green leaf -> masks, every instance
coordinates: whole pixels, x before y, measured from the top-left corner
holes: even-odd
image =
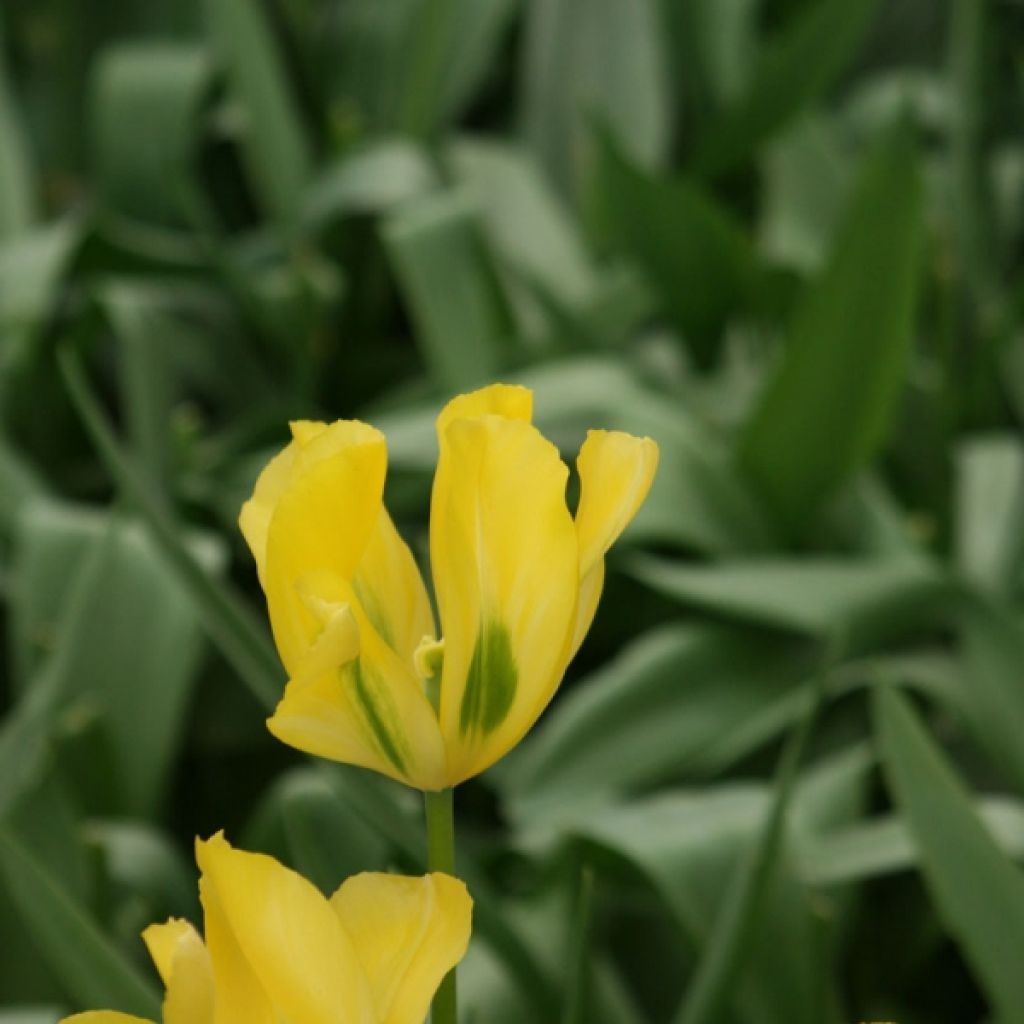
[[[671,948],[675,1000],[679,999],[679,982],[685,978],[678,964],[687,951],[706,949],[714,922],[725,905],[739,865],[748,859],[769,818],[771,798],[764,786],[730,784],[694,792],[670,791],[613,808],[606,808],[575,826],[572,833],[633,866],[655,891],[658,911],[669,916],[676,930]],[[763,909],[749,929],[747,960],[729,995],[734,1018],[742,1024],[770,1024],[782,1020],[813,1024],[823,1022],[821,967],[814,952],[823,940],[806,891],[797,878],[792,850],[788,838],[763,891]]]
[[[122,450],[84,374],[81,364],[71,349],[59,353],[58,361],[65,384],[78,412],[110,475],[138,510],[160,549],[196,608],[201,612],[200,621],[209,638],[234,668],[262,706],[269,710],[275,706],[282,690],[280,666],[272,644],[264,628],[240,596],[224,581],[214,581],[186,546],[145,480]]]
[[[538,321],[545,317],[528,289],[541,287],[567,308],[579,308],[597,299],[599,281],[596,269],[574,222],[528,152],[520,148],[491,141],[462,139],[450,148],[448,157],[456,178],[477,200],[485,231],[511,273],[507,284],[525,330],[532,334],[542,333]]]
[[[0,352],[0,389],[7,390],[11,387],[13,371],[21,369],[34,358],[39,328],[51,309],[55,291],[71,259],[80,235],[79,225],[71,221],[61,221],[0,243],[0,335],[6,338]],[[0,398],[8,398],[0,391]]]
[[[885,687],[877,692],[876,712],[886,776],[920,851],[925,878],[935,901],[937,911],[991,1001],[993,1010],[1004,1024],[1024,1021],[1024,974],[1020,970],[1018,950],[1024,947],[1024,877],[1002,852],[978,816],[963,785],[902,697]]]
[[[652,557],[635,557],[629,564],[629,571],[654,589],[689,606],[757,624],[793,630],[814,635],[844,633],[851,643],[872,646],[882,637],[898,633],[946,608],[954,595],[953,584],[937,566],[922,558],[848,559],[824,557],[783,560],[732,561],[713,566],[674,562]]]
[[[512,8],[511,0],[417,0],[410,9],[404,36],[404,74],[400,89],[397,126],[414,137],[430,136],[437,130],[445,114],[461,105],[472,93],[492,54],[497,34],[510,15]]]
[[[36,216],[35,201],[29,157],[14,98],[9,84],[5,56],[5,34],[0,20],[0,242],[28,231]]]
[[[44,494],[45,485],[35,470],[6,440],[0,432],[0,536],[7,536],[25,503]]]
[[[73,680],[72,673],[60,671],[60,662],[52,656],[44,670],[34,674],[33,680],[0,723],[0,824],[4,821],[22,798],[42,777],[57,716],[69,696],[68,687]],[[85,620],[95,593],[95,584],[101,578],[109,552],[109,543],[95,545],[78,568],[69,565],[62,623],[69,634],[76,624]],[[24,625],[16,623],[13,632],[15,644],[24,646],[30,639]],[[16,664],[25,670],[34,663],[30,651],[24,650],[17,657]],[[29,601],[29,609],[18,614],[31,614],[32,608]]]
[[[103,934],[84,908],[76,903],[54,878],[27,851],[10,830],[0,828],[0,870],[32,936],[76,1002],[86,1006],[114,1008],[151,1019],[159,1017],[160,1002],[154,990]]]
[[[921,859],[911,833],[902,817],[891,814],[863,820],[809,840],[800,849],[800,875],[809,884],[819,886],[848,885],[919,868]],[[1024,805],[1020,801],[1004,798],[984,798],[974,802],[977,813],[1004,853],[1018,861],[1024,861]]]
[[[253,185],[264,205],[286,232],[294,227],[300,214],[303,194],[312,174],[312,156],[299,109],[294,98],[276,42],[261,5],[251,0],[205,0],[204,5],[211,44],[223,65],[245,119],[242,129],[242,149]]]
[[[551,178],[563,192],[573,197],[581,191],[594,156],[587,117],[597,117],[609,125],[628,153],[645,167],[660,164],[668,145],[671,113],[656,11],[650,0],[623,3],[616,0],[528,0],[523,52],[521,113],[526,140]]]
[[[1021,666],[1024,662],[1024,628],[1008,608],[980,598],[965,602],[959,617],[960,653],[964,678],[970,683],[965,687],[966,709],[978,741],[989,753],[996,764],[1020,792],[1024,792],[1024,745],[1021,740],[1024,723],[1024,690],[1021,686]]]
[[[201,140],[199,117],[202,101],[211,84],[211,70],[207,54],[197,47],[170,43],[128,43],[101,52],[96,65],[90,109],[97,180],[101,198],[111,211],[133,218],[168,225],[187,224],[194,181],[193,169]]]
[[[762,161],[764,187],[759,235],[760,247],[771,260],[805,273],[818,272],[826,259],[829,247],[852,185],[852,152],[836,120],[820,116],[808,116],[795,123],[793,128],[767,146]]]
[[[740,224],[694,181],[658,179],[634,166],[617,149],[607,134],[602,132],[593,192],[598,215],[614,243],[637,262],[649,279],[665,311],[702,364],[713,362],[719,333],[752,288],[755,271],[752,250]]]
[[[1015,581],[1020,564],[1019,514],[1024,494],[1024,447],[1015,436],[991,435],[968,438],[960,442],[955,451],[956,489],[956,559],[961,572],[975,584],[995,593],[1006,593]]]
[[[675,625],[639,637],[619,658],[567,691],[543,721],[493,773],[518,824],[533,829],[642,786],[678,776],[705,776],[778,734],[799,714],[805,702],[801,684],[810,672],[810,650],[806,644],[723,627]]]
[[[817,0],[806,5],[765,48],[742,96],[709,121],[707,129],[697,140],[692,159],[694,168],[699,175],[712,176],[729,170],[744,159],[798,112],[827,91],[855,56],[878,7],[878,0]]]
[[[867,161],[825,271],[808,289],[792,319],[781,360],[744,429],[740,444],[741,464],[781,523],[793,534],[810,521],[829,497],[870,459],[883,439],[904,379],[913,330],[921,245],[921,187],[914,153],[904,138],[888,142]]]
[[[41,1007],[19,1007],[0,1009],[0,1024],[57,1024],[65,1016],[63,1012],[54,1008]]]
[[[397,138],[373,143],[327,166],[309,188],[306,206],[306,219],[313,224],[320,224],[345,216],[382,213],[434,190],[440,186],[440,178],[424,150],[406,139]]]
[[[495,378],[500,361],[501,342],[511,331],[509,316],[488,247],[484,241],[475,204],[462,192],[448,192],[426,197],[387,218],[382,233],[416,328],[416,335],[437,386],[443,392],[466,391]]]
[[[680,1024],[713,1024],[733,998],[732,986],[751,952],[754,927],[763,916],[776,863],[782,855],[786,824],[804,752],[814,731],[824,699],[826,673],[831,666],[825,666],[814,685],[815,691],[813,698],[782,752],[773,781],[773,791],[764,822],[754,842],[733,873],[692,979],[676,1017]],[[821,1015],[821,1007],[816,1013],[804,1011],[809,1020]],[[799,1014],[794,1005],[788,1010],[792,1019]]]
[[[64,677],[52,685],[99,714],[112,751],[120,791],[107,793],[111,812],[134,814],[152,813],[162,799],[181,734],[200,653],[200,626],[188,596],[139,525],[111,519],[97,513],[46,502],[27,506],[15,537],[16,557],[11,587],[18,616],[13,624],[22,646],[34,636],[48,636],[52,652],[39,669]],[[92,549],[101,551],[102,567],[89,581],[88,591],[68,606],[64,599],[68,568],[87,563]],[[209,571],[218,571],[224,553],[207,538],[189,547]],[[31,650],[19,654],[21,665],[34,662]]]

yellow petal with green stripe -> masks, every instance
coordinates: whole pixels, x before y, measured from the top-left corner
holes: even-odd
[[[217,984],[217,1024],[279,1024],[283,1020],[312,1024],[375,1024],[371,995],[351,941],[325,897],[312,884],[268,856],[235,850],[219,835],[206,842],[197,843],[197,858],[202,871],[201,893],[206,917],[207,940]],[[233,1002],[222,1013],[222,996],[229,995]],[[214,921],[217,934],[210,933]]]
[[[488,413],[468,418],[451,417],[449,408],[441,419],[439,460],[431,507],[431,561],[445,647],[442,673],[440,719],[448,760],[449,781],[455,783],[481,772],[511,748],[531,726],[557,689],[575,619],[579,572],[576,531],[565,502],[567,471],[556,448],[526,421]]]
[[[269,731],[283,742],[316,756],[366,767],[421,789],[443,789],[446,777],[444,749],[437,718],[414,668],[412,651],[403,659],[380,635],[359,598],[354,585],[332,574],[318,573],[304,579],[302,586],[308,606],[320,621],[320,636],[300,666],[300,673],[289,681],[283,697],[268,722]],[[429,619],[417,619],[415,611],[403,626],[406,631],[432,625]],[[399,617],[392,615],[393,628],[398,629]],[[317,594],[315,604],[308,596],[308,590]]]
[[[472,902],[463,882],[438,872],[424,877],[408,877],[366,872],[347,879],[330,901],[352,940],[372,993],[376,1020],[381,1024],[420,1024],[426,1017],[430,1002],[442,979],[465,954],[470,936]]]
[[[360,561],[353,583],[360,604],[379,635],[400,658],[412,665],[414,652],[424,637],[435,635],[434,620],[426,587],[409,547],[401,538],[388,513],[382,506],[376,523]]]

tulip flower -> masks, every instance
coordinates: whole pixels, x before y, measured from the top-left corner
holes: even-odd
[[[427,591],[414,559],[382,504],[387,447],[382,433],[359,421],[292,423],[292,441],[265,467],[241,513],[240,526],[254,556],[276,644],[290,680],[269,725],[277,738],[310,754],[370,768],[425,791],[443,790],[485,770],[518,743],[548,705],[594,617],[604,580],[604,555],[636,513],[650,487],[659,455],[654,441],[614,431],[590,431],[577,458],[581,491],[574,517],[565,502],[568,471],[556,447],[531,424],[532,394],[527,388],[498,384],[454,398],[437,420],[439,452],[430,509],[430,559],[441,630],[437,632]]]
[[[196,846],[201,873],[200,892],[205,921],[205,943],[189,923],[178,919],[150,927],[142,934],[165,986],[162,1024],[415,1024],[424,1022],[430,1001],[442,978],[463,956],[470,936],[471,901],[463,883],[443,874],[414,877],[369,873],[349,877],[329,900],[310,883],[269,856],[234,850],[220,834]],[[63,1024],[148,1024],[140,1018],[111,1011],[94,1011],[66,1018]]]

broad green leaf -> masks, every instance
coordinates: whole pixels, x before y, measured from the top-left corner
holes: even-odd
[[[210,43],[226,71],[232,91],[244,115],[241,140],[248,171],[255,189],[266,208],[286,231],[294,227],[300,214],[304,191],[311,177],[312,156],[299,109],[286,74],[286,68],[262,5],[249,0],[204,0]]]
[[[959,570],[976,585],[997,593],[1005,593],[1015,581],[1022,549],[1019,537],[1019,514],[1024,496],[1024,448],[1016,437],[1005,435],[991,435],[964,439],[955,450],[956,488],[956,555]]]
[[[46,488],[33,466],[18,453],[0,433],[0,536],[5,536],[9,533],[23,505],[34,498],[41,497]]]
[[[628,153],[646,168],[661,163],[669,142],[671,110],[655,5],[649,0],[529,0],[527,5],[521,76],[521,115],[525,139],[550,177],[565,194],[576,196],[582,189],[594,157],[592,136],[586,119],[596,117],[609,125]]]
[[[138,464],[144,468],[156,494],[165,495],[170,475],[170,456],[167,427],[173,401],[173,392],[176,382],[169,366],[171,349],[175,340],[169,318],[150,295],[137,287],[125,286],[115,282],[101,287],[99,300],[113,327],[118,343],[119,388],[126,427]]]
[[[397,119],[398,127],[414,137],[433,135],[448,114],[458,110],[472,95],[493,56],[498,37],[513,10],[513,0],[413,0],[402,38],[404,74],[401,79]]]
[[[91,121],[96,174],[101,197],[109,210],[126,216],[167,225],[187,223],[201,138],[199,115],[202,102],[211,85],[211,69],[206,53],[195,46],[164,43],[130,43],[111,48],[101,54],[95,68],[91,104]]]
[[[108,519],[96,513],[46,502],[26,506],[15,538],[16,556],[12,587],[21,619],[13,623],[22,646],[38,635],[46,636],[51,653],[39,670],[64,676],[56,687],[100,714],[114,755],[121,792],[108,794],[112,809],[125,813],[150,813],[162,798],[179,741],[200,652],[200,627],[189,599],[139,525]],[[102,550],[102,569],[90,582],[88,597],[64,602],[68,567],[87,563],[90,549]],[[208,540],[192,548],[209,570],[215,572],[223,556]],[[21,666],[39,664],[32,651],[22,651]]]
[[[982,0],[953,0],[948,31],[950,92],[955,98],[949,109],[949,154],[952,190],[950,212],[958,251],[959,269],[970,291],[983,330],[989,329],[999,315],[1002,302],[1000,255],[995,244],[996,227],[988,141],[988,115],[993,87],[991,76],[992,51],[991,37],[998,29],[992,5]]]
[[[593,194],[599,217],[611,239],[624,254],[635,260],[649,278],[664,310],[702,364],[713,362],[718,338],[729,317],[736,313],[753,286],[755,271],[751,247],[739,223],[698,184],[682,178],[671,180],[658,178],[635,166],[617,150],[607,133],[601,132]]]
[[[0,826],[25,795],[42,780],[58,715],[71,696],[67,688],[74,681],[71,673],[61,670],[57,657],[50,657],[44,669],[36,672],[32,683],[0,722]],[[101,544],[95,545],[78,567],[68,566],[63,622],[70,633],[77,623],[85,621],[95,594],[96,583],[101,579],[111,552],[109,532]],[[11,632],[16,644],[25,644],[31,637],[27,629],[16,624]],[[15,662],[23,669],[30,667],[34,662],[26,649]],[[21,602],[15,601],[15,607],[20,608]]]
[[[5,34],[2,21],[0,21],[0,240],[11,238],[28,230],[35,219],[36,213],[30,162],[22,127],[11,88],[5,58]]]
[[[1021,740],[1024,723],[1024,688],[1021,684],[1021,667],[1024,663],[1024,625],[1004,606],[979,598],[965,601],[958,620],[962,669],[967,684],[965,688],[966,709],[978,741],[988,752],[1005,777],[1014,784],[1019,792],[1024,792],[1024,745]]]
[[[804,273],[817,272],[825,261],[834,231],[848,197],[851,184],[851,149],[834,119],[810,116],[803,118],[766,148],[762,161],[764,186],[759,234],[760,247],[769,259]]]
[[[940,916],[991,1001],[993,1010],[1004,1024],[1024,1021],[1024,974],[1020,970],[1018,951],[1024,947],[1024,876],[1002,852],[979,817],[965,788],[905,700],[886,687],[878,692],[876,709],[882,756],[890,786],[919,849],[924,874]]]
[[[781,523],[793,534],[812,519],[825,501],[870,459],[883,440],[902,386],[912,339],[921,245],[921,190],[915,155],[904,138],[887,141],[865,164],[825,271],[808,288],[791,320],[783,354],[744,430],[740,445],[741,464]]]
[[[530,736],[496,769],[494,775],[516,820],[525,828],[541,828],[546,820],[607,803],[610,798],[671,777],[704,776],[742,749],[748,751],[786,727],[805,703],[801,686],[811,669],[810,652],[805,644],[727,628],[703,626],[669,626],[642,636],[611,664],[571,688]]]
[[[576,891],[570,926],[568,949],[570,959],[568,976],[561,1017],[561,1024],[583,1024],[591,1019],[591,992],[593,987],[591,964],[591,939],[595,881],[593,869],[583,864],[579,872],[579,883]]]
[[[904,820],[896,814],[888,814],[856,822],[808,841],[799,850],[800,874],[808,884],[819,886],[847,885],[919,868],[920,858],[914,840]],[[977,813],[1004,853],[1018,862],[1024,860],[1024,805],[1019,801],[1003,798],[984,798],[975,802]]]
[[[842,73],[856,54],[879,5],[877,0],[816,0],[798,14],[766,45],[742,95],[711,120],[695,145],[692,160],[698,174],[711,176],[727,171],[745,158],[798,112],[825,93]]]
[[[762,921],[771,887],[783,854],[788,817],[805,750],[814,732],[824,698],[827,666],[820,669],[821,677],[815,681],[813,698],[782,752],[773,778],[773,790],[763,823],[749,849],[736,866],[714,918],[714,922],[676,1017],[680,1024],[712,1024],[732,1001],[734,983],[740,978],[751,957],[754,929]],[[814,985],[804,985],[802,1007],[794,997],[801,991],[797,986],[788,1001],[787,1014],[794,1020],[802,1016],[809,1021],[821,1018],[825,1009],[823,995]]]
[[[0,243],[0,336],[5,337],[0,353],[0,396],[11,387],[11,371],[23,368],[33,358],[39,330],[51,307],[57,287],[68,266],[80,236],[79,226],[71,221],[61,221]]]
[[[383,213],[439,187],[440,179],[426,152],[408,140],[398,137],[375,142],[328,165],[310,186],[306,203],[306,219],[315,225],[346,216]]]
[[[57,1024],[64,1016],[63,1012],[54,1008],[46,1007],[27,1007],[0,1008],[0,1024]]]
[[[208,636],[234,668],[259,702],[268,710],[274,708],[282,689],[280,668],[275,652],[265,629],[239,595],[224,581],[215,581],[187,547],[151,491],[147,482],[121,448],[86,378],[77,356],[69,349],[60,354],[59,363],[65,384],[79,414],[111,477],[137,508],[153,539],[167,559],[167,563],[196,608],[201,612],[199,619]]]
[[[765,827],[771,800],[764,787],[731,785],[694,793],[673,791],[600,812],[573,830],[584,840],[633,864],[653,887],[663,913],[668,914],[678,930],[675,977],[681,980],[678,961],[687,950],[698,951],[708,942],[714,920],[726,902],[738,868]],[[807,893],[796,877],[789,840],[767,881],[762,912],[750,929],[747,961],[730,994],[736,1020],[744,1024],[771,1024],[781,1019],[817,1024],[823,1022],[819,967],[813,951],[821,939]]]
[[[457,180],[475,196],[486,231],[497,253],[513,274],[509,289],[529,333],[539,333],[536,320],[542,316],[528,290],[532,288],[544,289],[566,307],[582,307],[596,298],[598,283],[596,270],[576,226],[529,153],[520,148],[492,141],[461,139],[449,149],[449,160]]]
[[[676,9],[676,16],[682,18],[689,16],[685,28],[692,32],[694,39],[686,54],[700,63],[701,74],[713,102],[720,107],[737,101],[744,93],[756,64],[757,50],[757,20],[762,0],[696,0],[688,5],[673,4],[670,0],[663,0],[663,6]]]
[[[953,585],[939,567],[922,558],[854,559],[823,557],[784,560],[775,558],[744,562],[734,561],[712,566],[674,562],[648,556],[634,558],[629,564],[629,572],[659,592],[693,607],[758,624],[813,634],[845,634],[849,643],[871,645],[886,635],[897,634],[947,608],[954,594]]]
[[[425,197],[388,218],[383,227],[383,236],[416,329],[416,335],[435,382],[443,392],[465,391],[495,378],[501,361],[501,343],[511,330],[509,315],[489,250],[482,233],[476,206],[466,194],[455,191]]]
[[[154,1019],[159,1016],[159,999],[149,983],[140,976],[133,965],[111,944],[85,909],[72,899],[58,880],[52,876],[34,859],[11,831],[3,827],[0,831],[0,870],[33,938],[60,977],[68,992],[80,1005],[108,1007]]]
[[[451,121],[466,111],[476,97],[499,61],[499,48],[520,6],[520,0],[459,0],[453,20],[455,30],[451,37],[445,61],[439,123]],[[421,0],[429,10],[430,0]]]

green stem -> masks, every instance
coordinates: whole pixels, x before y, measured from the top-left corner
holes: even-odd
[[[429,870],[455,875],[454,803],[452,787],[436,792],[424,792],[426,819]],[[432,1002],[431,1024],[457,1024],[457,1014],[456,973],[454,967],[442,982]]]

